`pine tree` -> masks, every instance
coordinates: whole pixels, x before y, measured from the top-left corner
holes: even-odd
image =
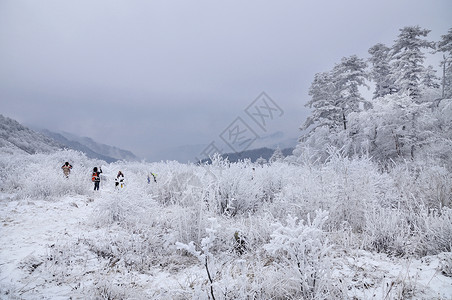
[[[436,89],[440,88],[441,85],[439,84],[440,80],[441,79],[437,76],[436,75],[436,70],[433,69],[433,66],[429,65],[425,70],[423,75],[422,78],[421,83],[424,87]]]
[[[310,86],[309,93],[311,98],[305,106],[312,109],[312,114],[307,119],[301,129],[305,130],[312,126],[311,131],[320,126],[325,126],[331,129],[339,126],[341,121],[341,109],[335,105],[334,98],[334,87],[332,78],[330,72],[315,73],[314,80]]]
[[[392,93],[394,89],[394,84],[391,78],[390,63],[390,48],[384,45],[385,44],[378,43],[368,50],[369,54],[371,54],[369,61],[372,65],[372,69],[370,75],[371,79],[375,82],[375,89],[373,99],[387,95]]]
[[[282,162],[284,159],[284,153],[283,155],[282,151],[279,146],[275,149],[275,150],[271,157],[270,156],[269,162],[271,163],[278,162]]]
[[[443,52],[443,59],[441,62],[442,72],[443,70],[442,79],[442,98],[452,98],[452,28],[450,28],[447,34],[441,36],[441,41],[437,43],[437,52]]]
[[[337,64],[331,72],[317,73],[311,86],[309,92],[311,100],[305,105],[312,109],[312,114],[307,119],[301,129],[307,129],[311,127],[310,132],[312,132],[318,127],[325,126],[332,130],[342,127],[346,130],[346,118],[349,113],[353,112],[357,112],[362,109],[360,103],[365,109],[372,105],[362,97],[359,91],[359,86],[367,86],[365,83],[367,76],[365,69],[367,65],[363,60],[354,55],[342,58],[341,63]]]
[[[419,97],[420,93],[419,85],[425,72],[425,67],[422,65],[426,56],[422,53],[422,49],[434,49],[434,43],[433,43],[421,38],[427,36],[430,30],[422,29],[418,26],[409,26],[401,29],[398,38],[392,48],[392,74],[396,87],[399,92],[407,92],[409,96],[415,99]]]
[[[333,69],[332,73],[332,77],[334,85],[334,105],[342,110],[342,119],[344,130],[347,130],[347,117],[349,113],[361,111],[363,107],[365,109],[371,108],[371,103],[363,98],[359,91],[359,86],[364,86],[368,87],[365,82],[368,76],[366,70],[367,64],[364,60],[359,58],[355,55],[342,58],[341,63],[336,65]]]

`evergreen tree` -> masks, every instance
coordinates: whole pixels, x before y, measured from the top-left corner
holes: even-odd
[[[440,88],[440,83],[439,85],[440,79],[437,75],[436,77],[436,70],[433,69],[433,66],[430,65],[425,69],[421,82],[424,87],[436,89]]]
[[[442,98],[452,98],[452,28],[450,28],[447,34],[441,36],[441,41],[437,43],[437,51],[443,52],[443,59],[441,62],[442,72],[443,70],[442,79]]]
[[[362,108],[367,109],[371,107],[371,103],[363,98],[359,91],[359,86],[364,86],[369,87],[364,83],[368,76],[366,70],[367,64],[364,60],[359,58],[355,55],[342,58],[341,63],[336,65],[333,69],[332,73],[332,77],[334,85],[334,105],[342,110],[342,118],[344,130],[347,129],[347,117],[349,113],[362,111]]]
[[[278,146],[272,155],[269,160],[270,163],[276,162],[280,162],[284,160],[284,153],[283,155],[282,151],[279,146]]]
[[[415,99],[419,97],[420,93],[419,85],[425,72],[425,68],[423,64],[425,56],[422,52],[422,49],[434,49],[434,43],[433,43],[421,38],[427,36],[430,30],[422,29],[418,26],[409,26],[401,29],[398,38],[392,48],[392,77],[399,92],[407,92],[409,96]]]
[[[330,72],[315,73],[314,80],[310,86],[309,93],[311,98],[305,106],[312,109],[312,114],[307,119],[301,129],[305,130],[314,125],[309,131],[313,131],[317,126],[325,126],[331,129],[339,126],[341,121],[341,109],[334,104],[334,87]]]
[[[383,44],[379,43],[374,46],[367,51],[371,54],[369,61],[372,65],[372,69],[370,74],[370,78],[375,82],[375,89],[373,99],[384,96],[388,94],[391,94],[394,89],[394,84],[391,78],[390,73],[390,48]]]

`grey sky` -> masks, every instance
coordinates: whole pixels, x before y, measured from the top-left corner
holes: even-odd
[[[308,89],[315,73],[329,70],[345,56],[356,54],[361,57],[368,57],[367,50],[379,41],[390,46],[402,27],[416,25],[432,30],[428,39],[437,41],[452,25],[452,0],[415,1],[411,0],[384,1],[223,1],[46,1],[0,0],[0,89],[1,113],[26,124],[43,127],[55,131],[67,131],[130,150],[141,157],[162,159],[156,155],[161,150],[186,144],[210,144],[264,90],[284,111],[284,115],[269,126],[268,133],[282,131],[289,137],[295,137],[308,112],[304,107],[308,97]]]

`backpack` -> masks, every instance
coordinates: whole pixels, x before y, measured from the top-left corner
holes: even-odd
[[[92,180],[94,183],[97,178],[98,177],[96,172],[93,172],[92,175]]]

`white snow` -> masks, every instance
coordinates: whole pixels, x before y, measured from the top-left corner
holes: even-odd
[[[230,164],[220,160],[209,166],[184,165],[173,162],[155,164],[137,163],[116,163],[102,165],[104,176],[99,193],[92,191],[89,166],[98,164],[72,152],[18,157],[15,161],[37,171],[20,178],[21,171],[11,167],[3,182],[16,182],[16,186],[8,190],[4,184],[0,197],[0,299],[207,299],[211,298],[211,287],[216,299],[242,299],[252,295],[257,299],[301,297],[304,293],[318,299],[452,299],[452,253],[441,251],[447,243],[451,226],[447,223],[448,209],[440,215],[413,214],[400,208],[395,216],[380,215],[387,203],[404,196],[395,192],[391,175],[374,172],[370,161],[341,159],[319,166],[297,166],[280,163],[252,168],[250,163]],[[74,168],[68,179],[64,179],[57,165],[49,162],[73,155],[71,161]],[[429,239],[419,227],[410,233],[401,220],[409,215],[415,225],[421,227],[423,221],[436,239]],[[115,190],[112,178],[121,169],[126,177],[126,188]],[[34,183],[57,169],[58,177],[43,187]],[[147,184],[146,175],[151,171],[158,174],[158,183]],[[377,225],[385,221],[398,228],[388,233]],[[235,235],[244,241],[244,254],[238,255]],[[197,258],[183,247],[191,242],[196,249]],[[212,281],[211,286],[205,267],[206,257]],[[399,172],[396,177],[403,183],[405,174]],[[294,261],[302,259],[302,269]],[[397,239],[389,239],[393,234],[400,234]],[[356,200],[340,196],[345,193]],[[380,253],[371,248],[379,246]]]

